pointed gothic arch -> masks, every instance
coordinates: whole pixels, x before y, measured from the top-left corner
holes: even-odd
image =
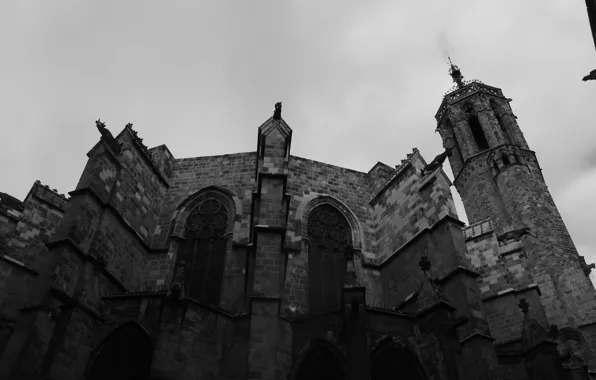
[[[321,205],[328,204],[336,208],[346,219],[350,226],[352,243],[354,250],[364,250],[364,234],[362,226],[353,211],[342,202],[333,196],[325,194],[316,194],[305,196],[303,201],[299,204],[294,215],[293,222],[294,235],[287,236],[288,240],[300,240],[304,239],[308,240],[307,228],[302,228],[307,225],[308,216],[313,209]]]
[[[508,129],[503,120],[502,115],[499,109],[500,107],[494,99],[490,99],[489,103],[494,115],[501,130],[504,136],[508,143],[513,143],[513,142],[509,133]]]
[[[294,365],[290,380],[347,380],[347,361],[344,354],[337,346],[325,339],[315,339],[306,346],[300,353]]]
[[[489,149],[489,144],[484,132],[484,131],[472,104],[469,103],[464,106],[464,110],[468,124],[472,133],[472,135],[480,152]]]
[[[240,200],[234,193],[227,189],[216,185],[210,185],[202,188],[190,195],[180,203],[172,215],[170,223],[170,234],[169,238],[174,237],[182,238],[184,236],[186,224],[190,213],[195,209],[205,196],[212,196],[221,200],[230,213],[231,218],[227,227],[228,231],[233,234],[232,239],[236,244],[247,237],[241,235],[242,205]]]
[[[453,124],[449,118],[450,117],[446,117],[444,123],[444,127],[448,132],[449,130],[449,134],[446,140],[451,139],[452,139],[453,143],[453,148],[454,146],[457,156],[455,156],[459,159],[460,165],[463,165],[464,161],[463,155],[457,135],[454,128]]]
[[[323,204],[316,207],[309,213],[307,221],[308,247],[308,300],[310,313],[321,313],[339,309],[341,300],[341,292],[345,282],[347,267],[347,259],[353,255],[352,248],[351,229],[348,221],[338,209],[329,204]]]
[[[135,322],[129,321],[116,328],[103,339],[93,352],[87,366],[85,377],[86,380],[103,380],[107,379],[114,380],[147,379],[150,373],[153,351],[154,347],[152,338],[145,328]]]
[[[387,336],[381,339],[376,345],[371,353],[371,380],[398,380],[402,379],[413,380],[427,380],[428,378],[422,365],[415,354],[404,344],[395,338]]]
[[[228,191],[211,187],[194,194],[183,206],[182,211],[176,216],[178,233],[183,239],[178,254],[177,261],[184,269],[184,282],[185,296],[210,305],[219,306],[224,276],[227,253],[231,248],[233,238],[236,225],[239,227],[238,209],[235,201]]]

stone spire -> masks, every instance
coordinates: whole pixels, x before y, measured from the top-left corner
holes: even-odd
[[[460,89],[464,87],[463,78],[463,74],[462,76],[461,71],[457,66],[452,63],[450,57],[448,57],[450,65],[450,68],[449,73],[453,79],[454,81]]]

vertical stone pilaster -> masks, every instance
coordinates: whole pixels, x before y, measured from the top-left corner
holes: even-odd
[[[263,124],[259,129],[256,176],[257,190],[253,205],[253,219],[252,234],[254,268],[251,303],[252,318],[250,330],[248,379],[273,379],[285,370],[285,360],[279,360],[278,345],[282,335],[280,321],[278,317],[284,283],[285,269],[287,260],[283,251],[283,246],[287,225],[289,199],[285,193],[287,184],[289,151],[292,131],[276,112],[275,116]]]

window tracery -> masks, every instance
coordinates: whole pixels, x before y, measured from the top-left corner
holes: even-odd
[[[186,240],[183,253],[180,259],[186,260],[185,271],[185,289],[188,297],[214,305],[218,305],[224,268],[227,243],[227,235],[229,220],[229,212],[222,202],[214,197],[206,197],[192,212],[187,219],[185,235]]]
[[[321,205],[314,209],[308,217],[308,235],[310,240],[309,253],[309,303],[311,312],[322,312],[339,307],[341,292],[346,276],[346,261],[351,255],[351,229],[346,219],[337,209],[330,205]]]

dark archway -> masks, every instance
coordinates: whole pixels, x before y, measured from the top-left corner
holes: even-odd
[[[311,313],[318,313],[338,309],[340,305],[341,295],[341,290],[344,284],[346,275],[346,254],[351,248],[351,231],[349,223],[339,210],[328,204],[324,204],[315,208],[308,217],[308,237],[310,241],[308,256],[308,280],[309,308]]]
[[[347,375],[345,365],[339,357],[340,353],[335,352],[329,345],[319,341],[314,341],[309,347],[299,364],[298,369],[293,380],[347,380]]]
[[[407,348],[391,339],[387,339],[379,344],[372,354],[371,361],[371,380],[426,380],[427,378],[421,364],[415,354]]]
[[[150,373],[153,350],[153,343],[151,338],[145,330],[139,325],[133,322],[129,322],[117,328],[105,338],[95,351],[87,371],[86,380],[141,380],[148,379]]]

